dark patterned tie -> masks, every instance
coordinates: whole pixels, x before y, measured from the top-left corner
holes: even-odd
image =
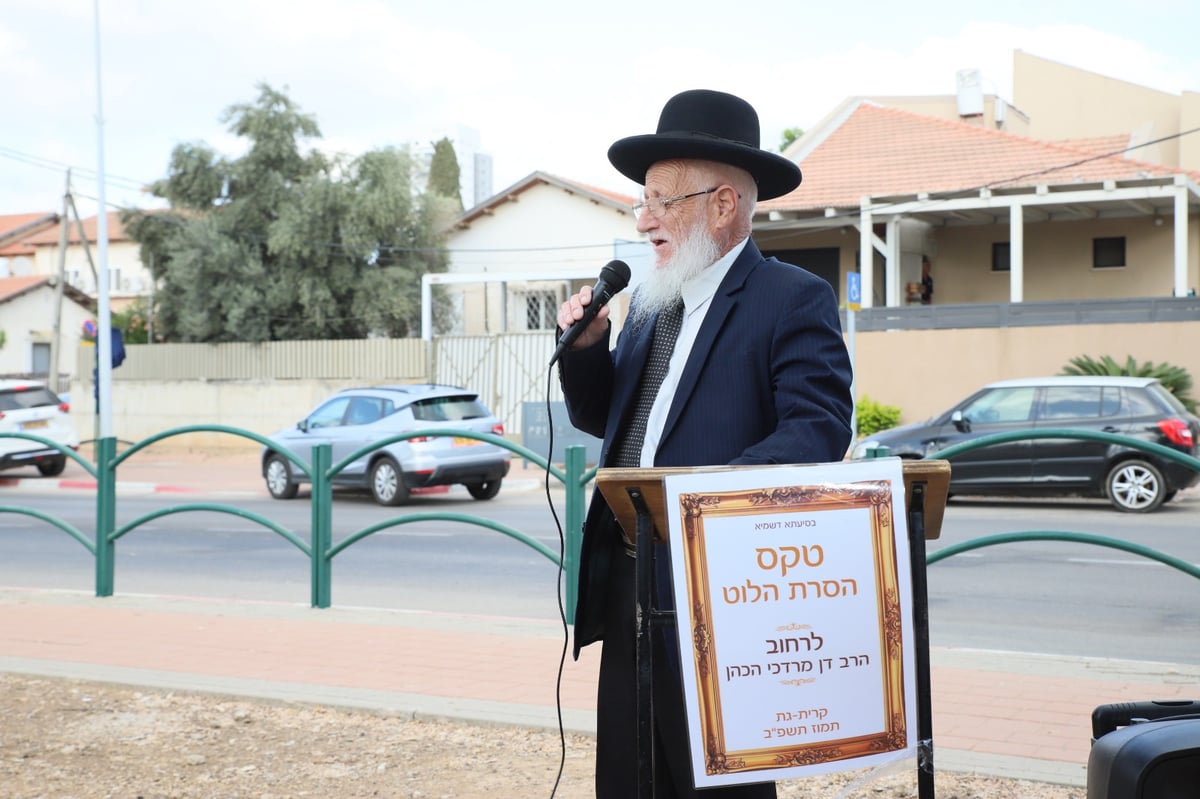
[[[649,416],[662,382],[668,371],[675,344],[680,330],[684,306],[681,298],[671,307],[659,314],[655,326],[649,356],[639,382],[635,398],[635,406],[619,445],[612,466],[621,467],[640,467],[641,455]]]

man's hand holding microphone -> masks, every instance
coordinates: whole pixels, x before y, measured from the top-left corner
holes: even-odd
[[[611,299],[628,285],[631,272],[627,264],[619,260],[613,260],[604,266],[594,287],[585,287],[561,305],[557,318],[558,328],[564,331],[559,339],[557,347],[550,361],[551,366],[567,350],[575,347],[584,348],[592,345],[603,338],[608,326],[609,310],[607,306]]]

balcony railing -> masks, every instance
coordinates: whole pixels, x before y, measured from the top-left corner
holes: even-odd
[[[1006,303],[939,304],[865,308],[856,313],[856,330],[863,331],[918,329],[951,329],[1096,324],[1200,321],[1200,297],[1151,297],[1144,298]],[[847,327],[844,309],[842,315],[843,330]]]

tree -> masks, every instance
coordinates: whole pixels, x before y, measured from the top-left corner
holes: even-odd
[[[431,161],[427,186],[427,192],[452,199],[455,203],[458,211],[462,211],[461,189],[460,184],[461,172],[453,145],[450,139],[445,137],[433,144],[434,150]]]
[[[444,215],[445,199],[427,195],[413,196],[411,159],[407,151],[390,148],[372,151],[357,157],[327,156],[306,145],[320,136],[318,124],[282,93],[260,83],[256,102],[231,106],[222,116],[230,131],[249,142],[244,156],[226,160],[205,144],[182,144],[173,151],[167,177],[151,185],[151,192],[171,203],[168,211],[125,211],[122,220],[162,287],[156,294],[155,332],[168,340],[205,342],[361,338],[371,335],[403,336],[415,334],[420,324],[420,281],[423,273],[446,271],[447,259],[437,221]],[[446,325],[449,313],[443,301],[434,318]]]
[[[1124,363],[1119,363],[1110,356],[1105,355],[1096,360],[1090,356],[1082,355],[1070,359],[1067,365],[1062,368],[1060,374],[1066,375],[1099,376],[1128,376],[1157,378],[1185,407],[1189,412],[1196,413],[1197,402],[1190,394],[1194,381],[1187,369],[1163,362],[1156,364],[1150,360],[1140,364],[1129,354]]]
[[[779,149],[782,152],[788,148],[794,142],[804,135],[803,129],[799,127],[791,127],[783,131],[781,144]]]

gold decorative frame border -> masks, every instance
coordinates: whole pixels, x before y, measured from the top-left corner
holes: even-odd
[[[701,731],[705,742],[705,770],[711,776],[749,771],[814,765],[904,749],[907,743],[903,653],[904,635],[894,531],[891,480],[844,484],[782,487],[741,491],[680,494],[679,505],[683,530],[688,595],[692,624]],[[709,581],[704,530],[704,517],[829,510],[865,507],[869,512],[881,649],[884,653],[883,684],[886,726],[877,733],[812,743],[729,751],[725,743],[714,636],[708,618]]]

